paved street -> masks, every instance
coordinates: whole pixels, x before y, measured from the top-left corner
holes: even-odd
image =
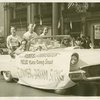
[[[53,93],[51,92],[53,91],[45,91],[37,89],[36,89],[29,87],[23,86],[14,82],[12,83],[8,83],[4,81],[6,80],[2,80],[4,79],[0,76],[0,97],[3,97],[1,96],[5,97],[8,96],[6,97],[11,96],[15,96],[13,97],[18,96],[60,96],[60,95]]]
[[[86,85],[80,84],[78,85],[69,89],[62,91],[65,92],[61,95],[62,94],[58,94],[54,93],[54,91],[43,90],[37,89],[30,87],[21,85],[15,82],[9,83],[8,83],[3,79],[4,78],[0,76],[0,97],[27,97],[25,96],[30,97],[42,97],[40,96],[45,97],[49,97],[47,96],[52,97],[62,97],[62,96],[66,97],[69,96],[67,97],[71,96],[69,97],[76,96],[100,96],[100,85],[92,85],[88,84],[90,85],[84,84]]]

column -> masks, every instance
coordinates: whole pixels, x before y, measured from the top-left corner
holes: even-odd
[[[59,18],[58,11],[58,4],[57,3],[53,3],[52,6],[52,35],[57,35],[58,33],[58,16]]]
[[[8,3],[4,3],[4,34],[6,38],[10,33],[10,13],[9,4]]]
[[[27,22],[28,24],[31,23],[31,4],[28,4],[27,7]]]
[[[32,23],[35,23],[35,19],[36,11],[36,4],[31,4],[32,8]]]
[[[34,17],[36,14],[36,5],[34,4],[28,4],[27,9],[27,21],[28,25],[30,23],[35,23],[35,18]]]
[[[85,36],[87,34],[85,33],[86,31],[86,19],[84,14],[83,13],[82,20],[82,32]]]
[[[61,33],[63,36],[64,32],[64,20],[63,16],[64,4],[62,4],[64,3],[60,4],[61,8],[60,11],[61,9],[60,13],[61,12],[60,16],[61,22],[60,20],[61,24]]]
[[[10,7],[8,7],[8,12],[7,10],[8,16],[8,17],[7,24],[8,22],[7,26],[8,34],[10,34]]]

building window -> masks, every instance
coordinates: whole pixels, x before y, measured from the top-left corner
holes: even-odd
[[[71,32],[81,32],[82,30],[82,23],[80,22],[73,22],[71,26],[72,28],[71,27]]]
[[[40,6],[41,14],[43,17],[47,17],[52,16],[52,4],[50,3],[41,3]]]
[[[27,4],[25,3],[15,3],[10,10],[11,14],[10,12],[11,16],[10,14],[11,18],[11,22],[10,20],[12,26],[19,27],[26,27],[27,25]]]

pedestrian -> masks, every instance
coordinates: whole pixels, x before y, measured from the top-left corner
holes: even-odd
[[[11,30],[11,36],[10,34],[7,38],[7,47],[9,51],[9,54],[11,54],[19,47],[20,43],[18,36],[16,35],[16,31],[15,27],[12,26],[10,32]]]

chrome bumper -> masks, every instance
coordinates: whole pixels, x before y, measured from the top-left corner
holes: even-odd
[[[86,72],[82,70],[77,70],[79,71],[74,71],[69,73],[69,77],[70,77],[72,81],[83,81],[81,80],[87,81],[91,81],[100,80],[100,76],[92,77],[86,77]]]

